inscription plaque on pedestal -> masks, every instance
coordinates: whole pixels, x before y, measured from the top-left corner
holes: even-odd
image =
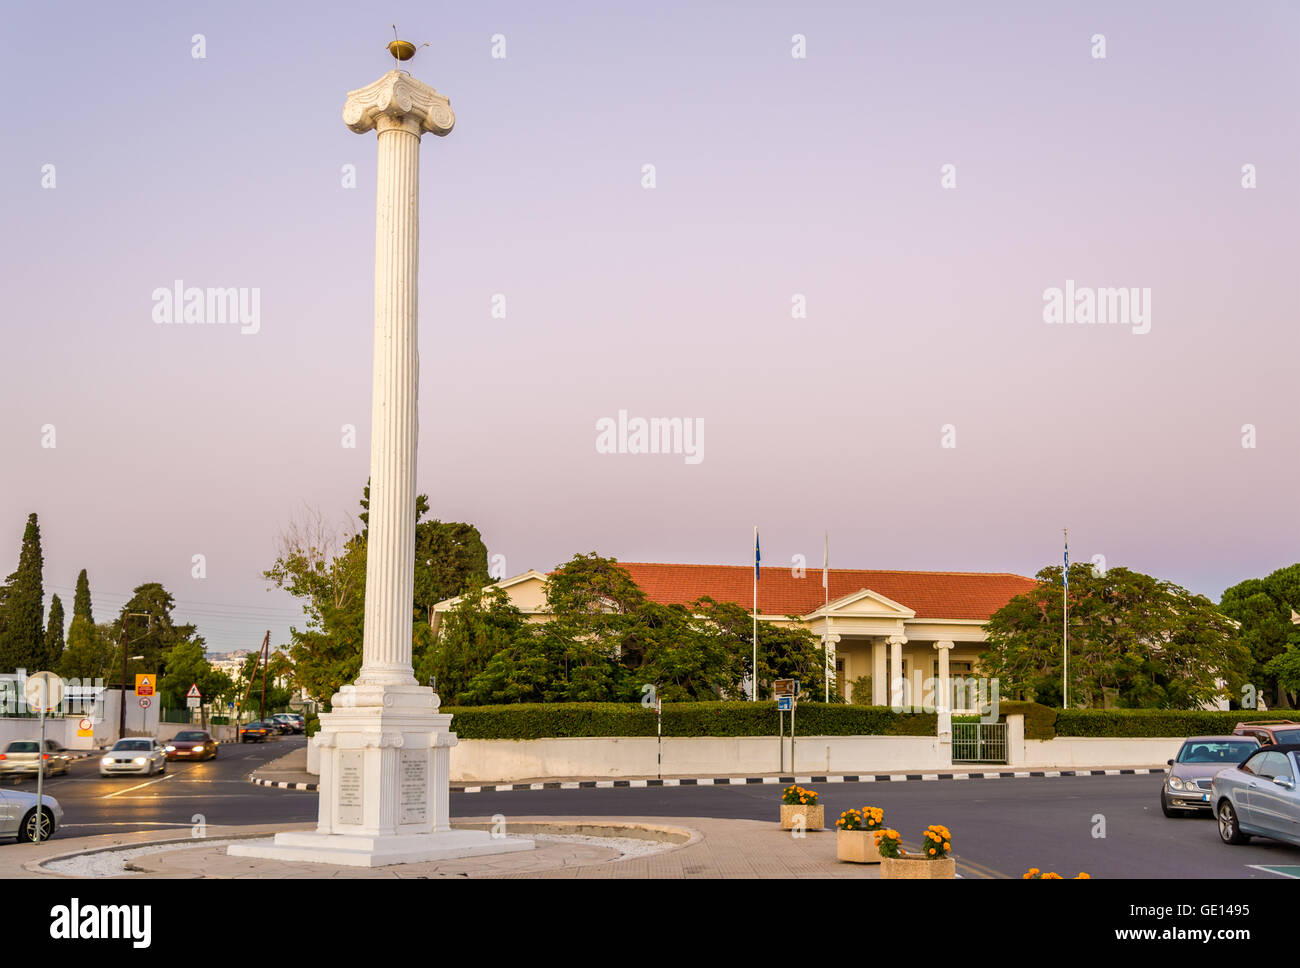
[[[339,792],[337,802],[338,823],[351,824],[360,824],[363,820],[363,779],[362,775],[364,756],[363,751],[340,751],[338,756],[339,770]]]
[[[402,749],[400,757],[400,823],[427,823],[428,793],[428,773],[429,755],[428,750],[418,749]]]

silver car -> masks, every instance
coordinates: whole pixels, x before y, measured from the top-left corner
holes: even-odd
[[[1166,817],[1185,816],[1195,812],[1211,812],[1215,806],[1211,801],[1211,787],[1213,778],[1226,767],[1244,762],[1260,745],[1253,736],[1192,736],[1184,742],[1176,758],[1168,761],[1169,768],[1160,793],[1161,808]]]
[[[121,738],[100,761],[100,775],[135,774],[151,775],[166,772],[166,749],[153,738]]]
[[[1245,844],[1254,836],[1261,836],[1300,846],[1300,796],[1296,779],[1300,774],[1300,744],[1263,746],[1239,766],[1221,771],[1213,780],[1212,795],[1221,839],[1228,844]]]
[[[37,774],[38,766],[43,764],[45,774],[69,773],[72,758],[68,751],[52,740],[45,740],[45,753],[43,758],[40,753],[40,741],[36,739],[11,741],[0,754],[0,774]]]
[[[35,794],[10,788],[0,790],[0,838],[16,837],[20,841],[30,842],[36,840],[38,819],[36,810],[37,798]],[[44,841],[52,835],[63,820],[63,811],[57,800],[47,795],[42,797],[44,808],[41,812],[40,840]]]

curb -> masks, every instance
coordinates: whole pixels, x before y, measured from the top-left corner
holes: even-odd
[[[562,781],[484,785],[450,786],[451,793],[482,793],[545,790],[558,790],[746,785],[855,783],[1032,778],[1135,775],[1162,775],[1167,771],[1164,767],[1091,770],[1052,770],[943,773],[738,777]],[[273,781],[250,775],[249,780],[258,786],[305,791],[319,791],[319,783]]]
[[[827,775],[646,779],[565,781],[450,787],[452,793],[508,792],[532,790],[632,788],[694,786],[713,786],[794,783],[805,784],[891,782],[984,779],[1135,775],[1165,774],[1165,767],[1092,770],[1053,770],[947,773],[855,775]]]
[[[317,791],[319,787],[319,783],[309,783],[278,781],[273,781],[264,779],[250,775],[249,780],[256,785],[265,787],[309,791]]]

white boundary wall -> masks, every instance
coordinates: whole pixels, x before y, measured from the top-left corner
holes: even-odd
[[[788,736],[782,764],[778,737],[664,737],[661,749],[655,737],[558,738],[531,740],[461,740],[451,751],[451,778],[455,783],[486,784],[565,778],[615,779],[628,777],[683,776],[745,776],[778,773],[806,775],[862,775],[895,772],[923,773],[1160,767],[1178,751],[1182,738],[1058,738],[1048,741],[1024,740],[1022,716],[1008,717],[1008,765],[951,764],[951,747],[934,737],[884,736],[796,737],[797,764],[790,765]],[[314,741],[308,747],[308,772],[318,772]],[[662,766],[656,760],[662,748]]]

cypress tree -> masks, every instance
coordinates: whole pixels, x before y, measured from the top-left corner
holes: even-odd
[[[77,579],[73,609],[73,617],[85,617],[92,626],[94,623],[87,572],[83,567]]]
[[[48,623],[45,634],[45,662],[43,669],[51,670],[57,667],[61,659],[65,644],[64,611],[59,595],[54,594],[51,603]]]
[[[39,671],[45,658],[44,640],[43,561],[37,515],[33,512],[28,519],[21,547],[18,568],[7,580],[4,597],[5,611],[3,626],[0,630],[0,670],[13,671],[20,667],[32,672]]]

